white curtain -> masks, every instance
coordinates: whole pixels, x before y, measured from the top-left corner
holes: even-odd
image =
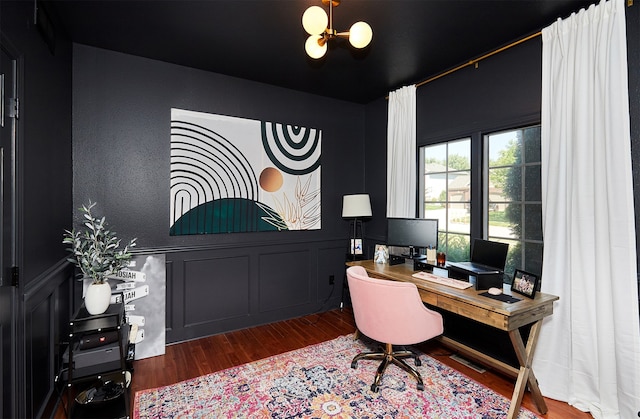
[[[389,94],[387,136],[387,217],[415,217],[416,207],[416,85],[403,87]]]
[[[542,291],[560,296],[552,315],[545,319],[533,364],[543,395],[564,401],[599,418],[637,418],[640,410],[640,342],[632,171],[631,165],[624,0],[612,0],[594,5],[542,30],[543,47],[542,96],[542,190],[544,245],[542,280]]]

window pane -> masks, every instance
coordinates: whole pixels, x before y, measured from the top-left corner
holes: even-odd
[[[519,222],[515,222],[512,220],[519,220],[520,208],[520,204],[497,204],[494,210],[490,209],[488,214],[489,218],[488,233],[489,236],[504,238],[518,238],[520,235]]]
[[[446,144],[440,144],[442,145],[437,145],[425,147],[425,163],[425,173],[440,172],[446,172],[446,164],[447,151]]]
[[[521,269],[522,263],[522,252],[521,250],[522,242],[516,241],[502,241],[509,244],[509,248],[506,265],[504,270],[506,278],[505,279],[510,281],[512,279],[515,269]]]
[[[469,207],[468,203],[449,203],[448,220],[448,231],[458,233],[463,233],[470,234],[470,218]]]
[[[508,166],[521,162],[519,142],[520,130],[488,135],[489,147],[489,167]]]
[[[520,190],[517,186],[516,180],[511,177],[512,168],[502,167],[504,168],[490,169],[489,172],[489,202],[501,202],[520,199]]]
[[[446,186],[447,176],[446,172],[442,172],[438,173],[429,174],[425,175],[425,191],[424,202],[446,202]]]
[[[425,204],[425,209],[424,218],[431,219],[438,219],[438,231],[447,231],[447,215],[446,208],[444,204],[436,204],[438,205],[430,204]]]
[[[526,186],[525,195],[525,201],[541,201],[541,165],[534,165],[532,166],[527,166],[524,168],[525,172],[525,182]]]
[[[524,129],[524,147],[525,163],[537,162],[541,162],[541,143],[540,126]]]
[[[448,201],[465,203],[470,201],[470,172],[450,172],[448,175]]]
[[[519,201],[522,199],[522,166],[513,166],[508,169],[507,176],[504,181],[504,193],[510,200]]]
[[[525,207],[524,221],[525,225],[524,235],[524,239],[529,240],[535,240],[542,241],[542,214],[541,210],[542,206],[541,204],[526,204]]]
[[[449,142],[449,155],[448,166],[449,170],[469,170],[471,167],[471,159],[469,141],[467,140],[462,140],[460,141],[455,141]]]
[[[470,240],[468,235],[452,234],[448,234],[447,247],[447,260],[454,262],[464,261],[468,261],[470,257]]]
[[[525,251],[524,253],[525,257],[524,270],[541,276],[542,268],[542,262],[543,246],[541,243],[537,243],[525,242]]]

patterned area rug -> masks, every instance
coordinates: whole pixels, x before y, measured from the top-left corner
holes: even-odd
[[[326,419],[349,418],[467,418],[482,419],[506,417],[511,401],[453,369],[426,355],[421,355],[422,366],[418,367],[424,380],[425,391],[417,391],[414,379],[394,365],[389,366],[384,376],[378,394],[369,390],[380,361],[359,361],[356,370],[350,367],[352,359],[358,352],[372,350],[360,341],[354,341],[352,336],[343,336],[333,340],[168,386],[135,392],[134,419],[149,418],[319,418]],[[519,419],[538,418],[531,412],[521,408]]]

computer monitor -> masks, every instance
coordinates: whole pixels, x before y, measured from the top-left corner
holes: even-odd
[[[424,258],[424,252],[419,249],[437,248],[438,238],[438,219],[408,218],[388,218],[388,229],[387,244],[390,246],[405,247],[409,247],[409,254],[403,254],[402,256],[414,258]]]
[[[494,267],[504,271],[508,252],[508,244],[504,243],[480,239],[474,239],[471,254],[471,262],[478,263],[491,267]]]

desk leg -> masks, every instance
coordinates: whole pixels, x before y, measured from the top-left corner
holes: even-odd
[[[528,384],[533,400],[541,414],[546,414],[548,409],[538,386],[538,383],[533,372],[532,367],[533,357],[540,331],[542,320],[538,320],[531,328],[526,347],[518,330],[509,331],[509,335],[520,365],[520,369],[514,390],[507,419],[517,418],[519,412],[523,396]]]

